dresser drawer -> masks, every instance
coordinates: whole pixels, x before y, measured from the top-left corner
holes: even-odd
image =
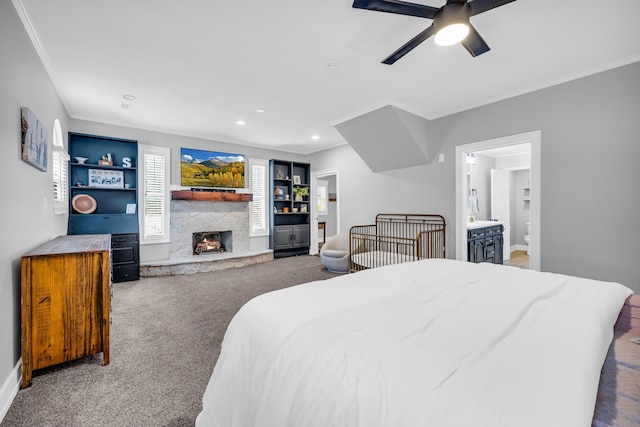
[[[139,280],[139,267],[136,263],[136,265],[127,265],[113,266],[112,269],[113,281],[117,283],[125,281]]]
[[[118,247],[129,246],[138,243],[138,234],[113,234],[111,238],[111,248]]]

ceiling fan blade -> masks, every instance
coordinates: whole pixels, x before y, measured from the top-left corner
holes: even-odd
[[[470,17],[484,12],[489,10],[509,3],[516,0],[472,0],[467,3],[470,9]]]
[[[433,25],[431,25],[400,48],[393,53],[388,57],[381,62],[390,66],[424,41],[430,37],[433,33]]]
[[[355,0],[352,7],[357,8],[383,12],[419,17],[431,19],[434,19],[435,13],[439,11],[439,8],[397,0]]]
[[[475,57],[487,52],[490,48],[483,39],[473,26],[469,23],[469,33],[465,39],[461,43],[472,56]]]

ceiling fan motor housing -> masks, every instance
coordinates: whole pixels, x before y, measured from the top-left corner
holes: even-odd
[[[450,2],[444,6],[435,14],[433,22],[434,34],[441,30],[442,28],[455,23],[459,23],[467,25],[469,24],[469,18],[470,14],[469,5],[465,2]]]

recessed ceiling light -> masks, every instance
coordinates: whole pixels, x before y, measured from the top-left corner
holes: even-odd
[[[310,138],[313,140],[318,140],[321,138],[317,135],[314,135]]]
[[[255,110],[257,111],[255,112],[260,113],[264,113],[267,111],[263,108],[259,108]]]
[[[242,120],[238,120],[237,119],[236,124],[242,126],[246,124],[246,122]]]
[[[336,60],[329,60],[327,63],[327,67],[330,68],[337,68],[340,64],[340,62]]]
[[[125,94],[121,97],[124,99],[128,101],[133,101],[137,100],[137,97],[133,95],[127,94]]]

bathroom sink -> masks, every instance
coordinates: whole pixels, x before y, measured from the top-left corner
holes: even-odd
[[[478,220],[475,220],[477,221],[467,223],[467,229],[470,229],[484,227],[503,224],[499,221]]]

